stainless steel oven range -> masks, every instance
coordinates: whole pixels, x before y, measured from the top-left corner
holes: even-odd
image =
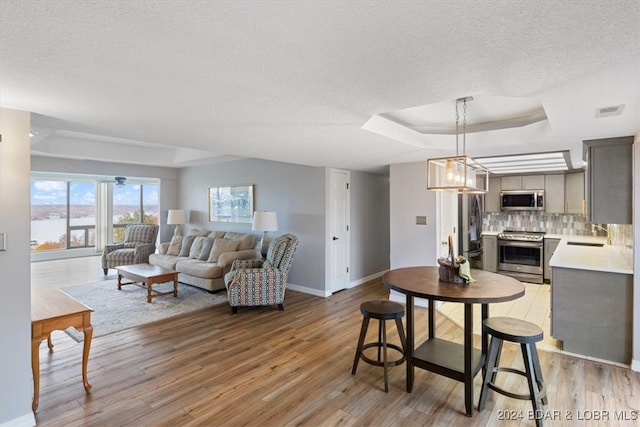
[[[498,235],[498,273],[510,276],[524,282],[539,283],[543,283],[544,243],[544,232],[513,231],[506,230]]]

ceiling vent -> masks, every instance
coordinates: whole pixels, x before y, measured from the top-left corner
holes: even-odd
[[[596,110],[596,114],[595,116],[596,118],[616,116],[621,114],[623,111],[625,106],[626,105],[622,104],[621,105],[611,106],[599,108]]]

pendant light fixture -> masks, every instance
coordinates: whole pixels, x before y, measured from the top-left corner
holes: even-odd
[[[463,194],[477,194],[487,192],[489,181],[488,177],[489,173],[487,169],[466,155],[466,112],[467,102],[472,101],[473,97],[468,97],[458,98],[455,103],[456,135],[456,156],[428,159],[427,162],[427,189],[431,190],[448,191],[454,191]],[[462,155],[459,154],[459,104],[462,104],[463,115],[462,130]]]

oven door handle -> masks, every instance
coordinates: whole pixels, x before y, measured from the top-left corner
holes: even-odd
[[[528,248],[540,248],[544,245],[543,244],[542,242],[531,242],[519,241],[503,240],[499,240],[498,242],[499,246],[523,247]]]

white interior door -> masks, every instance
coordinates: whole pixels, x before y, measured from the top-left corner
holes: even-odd
[[[440,225],[439,230],[440,237],[439,240],[439,257],[446,257],[448,253],[448,236],[453,235],[454,253],[456,255],[460,253],[459,249],[455,246],[458,241],[458,194],[450,191],[440,191],[437,198],[439,206],[438,212]]]
[[[328,214],[329,218],[328,232],[329,262],[329,288],[332,293],[347,288],[350,282],[349,263],[349,252],[350,248],[349,235],[350,202],[349,193],[349,187],[350,173],[346,171],[331,169],[329,176],[329,210]]]

